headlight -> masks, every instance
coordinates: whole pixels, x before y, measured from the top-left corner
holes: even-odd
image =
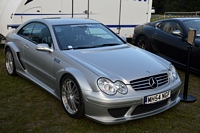
[[[114,83],[108,79],[104,78],[100,78],[99,80],[98,78],[97,84],[100,89],[100,90],[109,95],[114,95],[118,92],[122,94],[126,94],[128,92],[128,88],[126,86],[123,82],[119,81],[114,82]]]
[[[170,75],[169,75],[172,81],[174,82],[178,77],[178,75],[174,66],[172,65],[170,65],[169,72]]]
[[[128,90],[125,84],[120,81],[118,81],[114,83],[114,85],[117,91],[122,94],[126,94],[128,91]]]

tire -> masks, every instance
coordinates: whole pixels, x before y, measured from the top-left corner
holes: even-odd
[[[14,60],[13,55],[10,48],[7,48],[5,52],[5,62],[7,73],[12,76],[16,76],[17,75],[16,70],[15,64]]]
[[[145,50],[150,51],[150,45],[149,41],[146,37],[142,36],[138,38],[136,42],[136,46],[137,46]]]
[[[84,110],[84,106],[81,93],[80,88],[77,82],[73,76],[70,75],[66,75],[62,78],[61,83],[61,98],[62,104],[65,110],[68,115],[69,116],[76,119],[82,118],[85,114]]]

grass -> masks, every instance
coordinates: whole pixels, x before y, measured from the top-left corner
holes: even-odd
[[[188,90],[188,93],[196,97],[197,101],[192,103],[187,103],[181,102],[174,107],[162,113],[149,117],[141,119],[130,121],[126,123],[122,124],[106,126],[95,122],[89,119],[85,118],[78,120],[68,117],[61,105],[60,101],[55,98],[51,95],[36,85],[21,77],[17,76],[13,77],[8,75],[5,68],[5,62],[3,50],[3,46],[0,46],[0,132],[4,133],[8,132],[13,133],[21,132],[20,133],[36,132],[59,133],[65,133],[63,132],[72,133],[80,132],[87,133],[114,133],[118,132],[123,133],[178,133],[200,133],[200,105],[199,101],[200,97],[200,76],[192,74],[190,74],[190,78]],[[178,70],[178,72],[183,82],[184,82],[184,70]]]

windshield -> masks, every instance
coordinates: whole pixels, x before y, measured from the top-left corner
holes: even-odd
[[[195,19],[197,20],[193,19],[195,20],[190,20],[184,21],[184,24],[189,28],[187,29],[191,28],[196,29],[196,35],[199,36],[200,36],[200,19]]]
[[[93,48],[102,47],[119,45],[124,43],[120,38],[111,32],[111,31],[101,24],[73,24],[71,25],[58,25],[53,27],[56,37],[58,43],[61,50],[76,49]]]

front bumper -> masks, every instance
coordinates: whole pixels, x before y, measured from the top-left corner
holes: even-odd
[[[144,102],[144,98],[146,95],[135,97],[125,97],[105,98],[99,98],[102,96],[98,96],[94,94],[90,94],[86,96],[85,105],[85,116],[96,121],[100,123],[108,125],[110,124],[114,124],[127,122],[127,121],[141,118],[146,117],[160,113],[172,107],[178,103],[179,103],[180,99],[179,95],[181,82],[179,84],[175,86],[170,88],[172,91],[171,97],[165,100],[152,104],[145,105]]]

